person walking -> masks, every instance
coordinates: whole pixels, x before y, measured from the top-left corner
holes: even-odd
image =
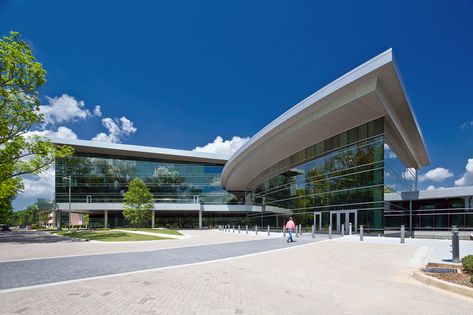
[[[286,229],[288,232],[288,237],[287,242],[294,242],[294,241],[292,237],[292,233],[295,228],[295,224],[291,216],[286,224]]]

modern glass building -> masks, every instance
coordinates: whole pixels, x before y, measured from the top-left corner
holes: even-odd
[[[308,227],[315,225],[317,231],[326,232],[330,225],[335,232],[347,231],[351,227],[355,233],[362,224],[367,232],[382,233],[401,222],[405,223],[406,203],[402,196],[407,192],[417,192],[417,171],[430,162],[420,129],[404,88],[392,51],[388,50],[349,72],[300,102],[272,122],[255,135],[232,156],[225,156],[196,152],[77,140],[54,139],[54,143],[71,145],[77,150],[73,157],[56,161],[56,204],[60,211],[68,210],[69,192],[67,177],[72,177],[71,206],[74,212],[88,213],[95,224],[105,226],[119,226],[128,224],[122,217],[122,197],[130,180],[136,177],[141,178],[149,187],[154,197],[154,206],[151,226],[201,227],[222,224],[262,225],[281,226],[288,216],[293,216],[296,222]],[[446,226],[459,220],[458,216],[435,218],[431,226]],[[429,226],[427,216],[419,221],[410,220],[412,226]],[[469,217],[461,222],[465,228],[472,227]],[[410,218],[414,209],[409,206]]]
[[[362,224],[368,229],[383,229],[384,187],[383,175],[384,163],[383,155],[384,151],[383,118],[379,118],[331,137],[295,153],[266,169],[250,183],[253,193],[253,203],[262,206],[266,209],[279,208],[290,209],[295,220],[307,226],[315,224],[319,231],[327,230],[330,223],[338,233],[344,224],[351,222],[355,232],[358,224]],[[271,215],[267,215],[268,223],[272,224]]]

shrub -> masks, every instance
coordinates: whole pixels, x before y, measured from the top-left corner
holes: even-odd
[[[470,255],[463,257],[462,262],[461,260],[464,269],[469,273],[473,274],[473,255]]]

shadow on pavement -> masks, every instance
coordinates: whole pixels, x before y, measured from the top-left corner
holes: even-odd
[[[79,240],[72,238],[55,235],[42,231],[20,230],[13,230],[8,232],[0,232],[0,243],[15,243],[20,244],[43,243],[50,243],[73,242],[82,242]]]

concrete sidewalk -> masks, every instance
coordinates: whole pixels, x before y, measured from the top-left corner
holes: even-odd
[[[342,238],[337,238],[337,241],[342,241],[366,243],[381,244],[388,244],[402,246],[414,246],[418,248],[423,248],[423,250],[427,252],[426,262],[437,263],[452,263],[451,240],[429,239],[423,239],[405,238],[405,244],[400,244],[400,238],[390,237],[383,237],[365,236],[363,242],[360,242],[359,235],[352,235],[350,236],[346,236]],[[464,240],[460,240],[460,258],[469,255],[473,255],[473,241]]]

